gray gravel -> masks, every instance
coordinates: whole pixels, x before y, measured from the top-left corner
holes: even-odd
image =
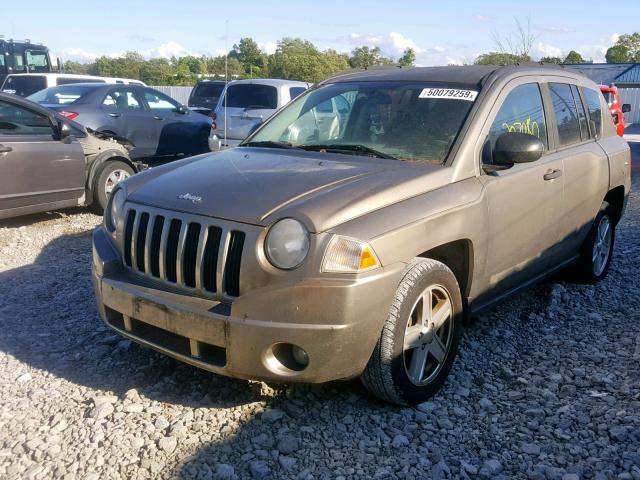
[[[460,355],[447,385],[438,396],[414,409],[393,407],[371,399],[356,382],[314,386],[280,387],[219,377],[179,363],[139,347],[110,333],[98,320],[90,282],[90,232],[101,219],[83,210],[33,216],[0,224],[0,479],[62,478],[66,479],[147,478],[229,479],[252,478],[328,479],[355,478],[425,478],[640,479],[640,201],[637,178],[627,214],[620,226],[613,267],[607,280],[596,287],[567,284],[559,277],[520,294],[474,321],[465,332]]]

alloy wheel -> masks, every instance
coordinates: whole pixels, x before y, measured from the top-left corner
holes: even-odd
[[[592,257],[593,271],[594,275],[599,276],[602,274],[606,267],[610,254],[612,238],[612,234],[611,223],[608,215],[604,215],[600,220],[596,233],[592,253]]]

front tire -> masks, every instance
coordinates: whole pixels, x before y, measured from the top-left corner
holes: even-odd
[[[413,405],[423,402],[435,394],[445,382],[457,353],[462,324],[462,301],[459,287],[453,272],[443,263],[430,259],[419,258],[413,261],[408,267],[400,282],[378,342],[366,368],[361,377],[362,383],[369,392],[385,401],[402,405]]]
[[[95,178],[93,188],[93,205],[95,210],[99,213],[103,213],[107,205],[110,194],[117,183],[131,176],[135,173],[131,166],[124,162],[115,160],[105,162],[100,169]]]
[[[612,209],[608,202],[603,203],[581,248],[580,255],[580,259],[577,268],[577,280],[582,283],[594,284],[604,279],[608,272],[612,260],[615,237],[615,223]]]

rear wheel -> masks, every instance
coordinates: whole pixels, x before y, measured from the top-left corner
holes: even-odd
[[[415,259],[408,268],[399,285],[379,340],[361,378],[363,384],[369,391],[383,400],[398,404],[409,405],[421,403],[436,393],[444,383],[456,356],[462,324],[462,303],[460,291],[455,276],[447,266],[440,262],[429,259]]]
[[[116,184],[134,174],[134,171],[131,166],[121,161],[113,160],[115,161],[108,161],[104,164],[96,175],[93,187],[94,208],[101,214],[107,206],[109,197]]]
[[[603,202],[601,208],[596,217],[581,249],[579,262],[577,267],[577,278],[578,282],[595,284],[605,278],[608,272],[612,258],[615,238],[615,224],[611,207],[607,202]]]

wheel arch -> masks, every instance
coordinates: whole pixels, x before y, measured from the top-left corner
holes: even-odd
[[[605,202],[609,203],[613,211],[614,219],[614,223],[617,224],[620,220],[622,216],[624,208],[625,191],[624,186],[621,185],[609,190],[604,199]]]
[[[451,269],[458,283],[463,298],[468,298],[471,286],[473,274],[474,255],[473,244],[470,239],[459,239],[432,248],[418,255],[418,257],[436,260],[444,264]]]
[[[86,189],[88,193],[87,197],[88,203],[93,203],[93,189],[96,177],[99,173],[101,169],[106,163],[114,161],[120,161],[131,167],[136,174],[138,169],[134,162],[131,161],[131,159],[124,155],[118,150],[106,150],[95,156],[88,165],[86,184]]]

